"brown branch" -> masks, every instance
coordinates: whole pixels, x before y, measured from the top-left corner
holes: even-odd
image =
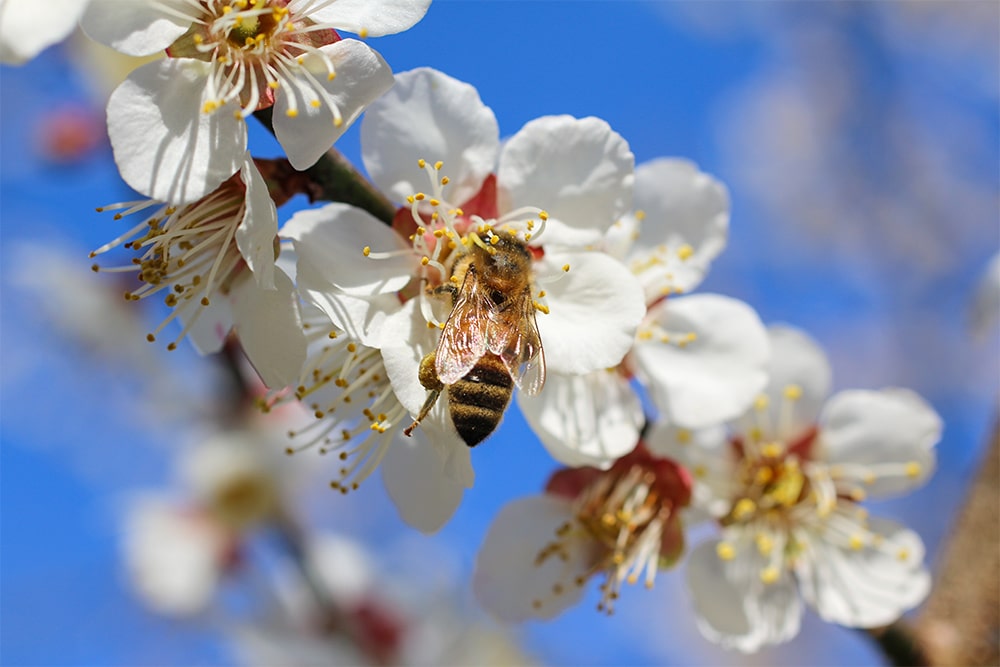
[[[386,224],[391,224],[397,208],[336,149],[331,148],[311,167],[302,172],[309,180],[309,186],[305,190],[311,201],[319,200],[345,203],[361,208]],[[273,135],[272,108],[255,111],[255,116]]]
[[[935,588],[916,624],[917,635],[932,665],[991,666],[1000,665],[1000,552],[1000,453],[1000,419],[994,426],[988,451],[945,548],[938,571]]]

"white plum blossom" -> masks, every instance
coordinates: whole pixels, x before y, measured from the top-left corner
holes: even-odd
[[[647,442],[652,451],[679,461],[694,475],[694,504],[714,516],[721,527],[721,538],[707,541],[691,550],[686,577],[694,600],[699,628],[706,637],[729,648],[750,652],[791,639],[798,633],[804,599],[824,620],[851,627],[871,628],[889,624],[924,600],[931,584],[919,535],[890,520],[870,518],[861,500],[903,493],[923,482],[934,468],[934,449],[943,427],[937,413],[915,393],[901,389],[843,391],[826,400],[832,378],[828,362],[819,347],[800,330],[773,326],[770,383],[749,411],[729,426],[691,432],[666,423],[655,427]]]
[[[389,34],[408,29],[422,18],[431,0],[208,0],[201,2],[178,0],[93,0],[81,22],[86,32],[96,40],[130,56],[146,56],[165,50],[168,57],[139,67],[112,94],[107,107],[109,135],[122,178],[137,191],[154,198],[185,204],[212,191],[238,168],[247,142],[245,118],[256,110],[274,107],[273,128],[293,167],[301,170],[313,165],[370,103],[393,84],[392,72],[380,55],[358,39],[341,39],[338,30],[352,31],[363,37]]]
[[[482,606],[503,621],[521,621],[531,618],[552,618],[581,600],[590,577],[604,574],[598,609],[611,615],[624,583],[634,584],[642,579],[646,588],[652,588],[658,569],[676,564],[685,546],[680,512],[690,501],[691,481],[686,471],[669,460],[655,457],[639,446],[606,471],[590,468],[562,469],[552,476],[543,495],[520,498],[503,507],[491,525],[476,560],[473,589]]]
[[[556,458],[566,465],[590,465],[605,468],[636,445],[645,420],[640,400],[630,380],[635,377],[647,388],[661,415],[678,425],[696,429],[733,418],[745,410],[764,385],[768,350],[765,328],[752,308],[738,300],[714,294],[679,296],[698,286],[713,260],[725,246],[729,220],[729,197],[725,186],[687,160],[663,157],[636,167],[633,211],[616,222],[601,243],[603,251],[623,261],[643,286],[648,311],[638,329],[634,347],[619,366],[606,368],[587,375],[550,374],[545,388],[538,397],[518,396],[519,405],[532,427]]]
[[[153,212],[121,236],[90,253],[93,258],[121,245],[137,254],[130,264],[114,267],[93,266],[94,271],[136,274],[140,286],[127,292],[125,298],[136,301],[157,295],[172,311],[147,338],[151,343],[174,318],[184,323],[180,333],[167,347],[174,350],[179,340],[187,336],[202,355],[218,351],[234,327],[250,360],[267,386],[284,386],[296,377],[306,352],[300,326],[297,298],[291,279],[275,266],[275,245],[277,241],[277,212],[265,182],[253,160],[246,154],[238,172],[211,193],[189,204],[178,205],[152,200],[122,203],[103,207],[99,211],[116,210],[115,220],[153,208]]]
[[[90,0],[50,0],[40,3],[33,0],[1,0],[0,5],[0,63],[9,64],[21,64],[33,58],[46,48],[61,41],[69,36],[83,14]]]
[[[615,258],[589,249],[630,206],[633,159],[626,142],[601,119],[550,115],[530,122],[501,146],[496,119],[473,87],[431,69],[418,69],[398,75],[395,87],[370,107],[362,124],[363,159],[373,181],[393,200],[404,203],[390,228],[363,211],[339,203],[296,214],[280,233],[293,240],[299,263],[298,286],[301,293],[355,340],[380,351],[394,394],[410,415],[418,415],[428,393],[417,377],[422,357],[437,346],[438,332],[449,314],[442,299],[432,298],[427,289],[448,282],[454,261],[476,243],[489,243],[499,231],[514,234],[532,248],[531,294],[549,373],[583,374],[618,364],[629,348],[645,309],[639,282]],[[446,391],[418,430],[434,431],[433,444],[447,469],[466,471],[468,452],[448,418]],[[428,480],[425,487],[432,492],[439,485]]]

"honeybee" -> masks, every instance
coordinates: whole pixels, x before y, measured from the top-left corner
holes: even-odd
[[[496,429],[511,399],[514,385],[529,395],[538,394],[545,381],[544,353],[537,326],[530,282],[532,255],[527,246],[515,236],[506,232],[493,233],[488,242],[474,236],[468,252],[458,258],[453,268],[451,282],[436,288],[435,292],[451,294],[452,310],[443,328],[436,350],[426,355],[420,363],[419,381],[430,392],[416,419],[404,432],[408,436],[433,407],[442,391],[448,391],[450,417],[457,431],[468,446],[476,446]]]

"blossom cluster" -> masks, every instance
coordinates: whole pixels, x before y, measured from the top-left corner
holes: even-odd
[[[431,0],[159,0],[67,2],[29,44],[16,31],[27,3],[9,0],[0,32],[0,54],[6,62],[25,60],[78,22],[89,37],[130,56],[165,55],[137,68],[111,94],[107,108],[108,134],[122,179],[144,199],[101,207],[134,223],[90,256],[130,251],[122,265],[93,264],[94,271],[133,275],[128,301],[158,296],[171,311],[147,338],[175,329],[168,349],[186,339],[207,355],[236,340],[268,390],[258,403],[265,412],[296,402],[313,415],[280,446],[290,454],[325,454],[333,489],[347,495],[378,470],[403,520],[427,534],[447,524],[474,482],[474,446],[497,430],[512,399],[559,468],[538,495],[511,501],[488,528],[472,585],[481,604],[500,619],[550,618],[581,600],[592,579],[601,579],[599,608],[611,614],[628,583],[652,587],[659,571],[683,563],[700,630],[709,640],[747,652],[791,639],[799,629],[804,602],[829,622],[864,628],[888,625],[923,600],[931,586],[919,536],[895,522],[870,517],[863,501],[909,491],[931,475],[942,425],[932,406],[905,389],[831,391],[832,372],[822,351],[806,333],[786,325],[766,326],[750,305],[725,295],[695,292],[727,244],[731,205],[726,185],[685,158],[661,157],[637,165],[628,141],[601,118],[553,115],[536,118],[502,141],[497,118],[473,85],[426,67],[397,73],[363,40],[407,30],[425,15]],[[229,567],[247,524],[283,521],[277,482],[230,443],[214,443],[186,466],[200,503],[181,510],[161,500],[145,502],[128,550],[139,586],[167,612],[203,606]],[[331,200],[307,174],[359,117],[366,186],[393,214],[338,200],[299,211],[279,225],[279,208],[296,192]],[[269,124],[288,160],[264,160],[251,155],[246,124],[252,115]],[[716,536],[689,548],[685,536],[699,522],[715,528]]]

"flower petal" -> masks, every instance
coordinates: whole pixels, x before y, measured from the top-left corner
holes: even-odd
[[[768,645],[787,641],[797,634],[800,626],[802,607],[791,577],[786,573],[776,582],[764,585],[756,576],[744,577],[736,569],[747,569],[747,563],[724,561],[717,555],[718,539],[698,544],[687,558],[687,583],[693,599],[698,627],[706,638],[727,648],[749,653]]]
[[[393,294],[406,286],[417,272],[419,263],[409,244],[393,230],[363,210],[343,203],[332,203],[317,209],[308,209],[297,212],[281,229],[280,236],[292,239],[300,263],[306,261],[327,284],[351,296],[371,297],[383,294]],[[376,259],[365,255],[364,248],[370,248],[373,253],[387,253],[392,255],[383,259]]]
[[[193,18],[181,18],[192,13],[190,4],[182,1],[174,2],[167,0],[92,0],[81,20],[81,27],[89,37],[124,54],[134,56],[145,56],[154,54],[167,48],[191,27]],[[164,11],[164,6],[168,6],[170,11]]]
[[[107,108],[109,137],[122,178],[137,191],[151,198],[177,205],[193,201],[209,193],[240,169],[246,150],[246,129],[243,121],[234,117],[237,106],[228,105],[208,114],[202,110],[209,64],[186,59],[168,59],[144,65],[133,72],[111,95]]]
[[[396,85],[369,107],[361,124],[362,155],[366,169],[377,186],[398,202],[429,187],[429,178],[417,165],[418,160],[423,159],[432,164],[439,160],[443,162],[443,173],[448,175],[450,182],[446,192],[449,200],[456,204],[462,204],[477,192],[485,179],[495,168],[500,145],[498,124],[492,111],[483,103],[474,87],[430,68],[420,68],[396,75]]]
[[[566,549],[566,559],[553,556],[538,564],[539,553],[556,539],[557,530],[567,522],[574,520],[571,502],[547,494],[516,499],[503,507],[492,522],[477,556],[473,578],[473,591],[484,608],[503,621],[512,622],[535,618],[552,618],[579,601],[584,594],[584,587],[575,583],[575,577],[587,574],[593,561],[593,542],[582,540],[570,543],[576,548]]]
[[[833,396],[827,404],[820,418],[820,454],[834,469],[839,463],[846,468],[853,466],[868,467],[873,474],[864,489],[872,496],[896,495],[907,491],[924,482],[935,468],[935,446],[940,439],[943,426],[939,416],[930,405],[914,392],[905,389],[892,388],[879,391],[857,390],[843,391]]]
[[[638,370],[649,382],[655,404],[672,424],[690,429],[698,429],[731,419],[742,413],[766,384],[769,348],[766,330],[755,312],[743,302],[719,295],[700,294],[668,299],[653,307],[642,326],[633,353]],[[664,343],[663,335],[670,336]]]
[[[246,187],[245,214],[235,233],[235,239],[241,254],[253,273],[258,286],[263,289],[274,289],[275,257],[275,243],[278,229],[276,207],[269,194],[266,183],[248,153],[240,170],[241,177]]]
[[[190,340],[196,351],[202,355],[212,354],[220,351],[233,326],[233,315],[230,300],[223,298],[216,298],[206,307],[186,311],[197,318],[193,322],[183,314],[178,316],[184,326],[188,327],[186,338]]]
[[[870,528],[881,537],[879,546],[869,544],[858,550],[838,546],[822,539],[810,540],[806,551],[798,561],[797,573],[803,597],[824,620],[850,627],[871,628],[890,624],[904,613],[920,604],[929,592],[931,581],[929,572],[923,565],[923,545],[918,535],[893,521],[870,520]]]
[[[559,245],[579,247],[598,242],[612,224],[631,208],[634,158],[626,141],[603,120],[593,117],[578,119],[568,116],[548,116],[531,121],[505,143],[500,154],[497,180],[500,215],[523,206],[541,207],[549,216],[544,233],[539,240],[547,245]]]
[[[331,288],[329,284],[309,262],[302,260],[298,266],[298,290],[301,297],[308,303],[320,309],[334,325],[365,346],[378,348],[382,339],[385,318],[400,308],[398,298],[393,294],[369,298],[349,296]]]
[[[300,66],[312,74],[308,77],[301,75],[290,84],[279,89],[274,105],[273,122],[275,135],[295,169],[304,170],[312,166],[352,124],[366,107],[391,87],[393,80],[391,69],[378,53],[358,40],[346,39],[321,47],[324,58],[314,54],[305,57]],[[328,74],[328,62],[333,64],[337,75],[331,79]],[[342,119],[337,123],[330,104],[339,110]],[[317,83],[323,87],[322,99],[318,96],[314,87]],[[292,105],[289,95],[295,98],[293,117],[289,115]]]
[[[725,248],[729,222],[729,196],[726,187],[711,176],[700,171],[694,163],[683,159],[661,158],[636,167],[633,209],[642,214],[629,263],[641,278],[650,299],[671,291],[689,292],[701,282],[712,261]]]
[[[306,357],[306,344],[294,285],[284,273],[277,271],[275,275],[275,290],[260,290],[254,281],[241,280],[234,286],[231,297],[235,329],[249,360],[257,371],[265,385],[271,388],[280,388],[296,382]]]
[[[434,533],[448,521],[457,509],[464,495],[465,485],[446,473],[440,457],[424,432],[416,430],[412,438],[398,437],[387,452],[381,464],[383,481],[389,496],[405,522],[426,534]]]
[[[87,5],[87,0],[50,0],[41,4],[30,0],[5,0],[0,7],[0,63],[9,64],[20,64],[34,57],[44,49],[68,37]]]
[[[329,23],[339,30],[343,30],[364,36],[374,37],[397,33],[409,29],[423,18],[432,0],[340,0],[315,10],[308,10],[308,3],[294,0],[289,4],[292,11],[306,13],[310,19],[318,23]],[[296,9],[296,4],[304,4],[304,9]]]
[[[534,432],[557,461],[571,467],[587,466],[608,469],[615,460],[633,450],[638,440],[644,421],[642,407],[638,397],[625,378],[613,371],[600,370],[586,375],[567,375],[559,373],[549,373],[543,390],[537,396],[526,396],[522,391],[517,394],[518,405]]]
[[[828,396],[832,382],[832,370],[823,349],[803,331],[786,325],[773,325],[767,328],[771,351],[769,367],[769,381],[766,391],[771,422],[781,431],[775,435],[788,443],[814,425]],[[787,393],[790,388],[794,389],[796,398],[789,398]],[[783,409],[787,414],[781,415]]]
[[[535,264],[536,284],[543,284],[546,294],[544,300],[549,309],[549,313],[538,312],[536,318],[548,369],[557,373],[584,374],[618,365],[633,344],[636,330],[645,312],[645,303],[641,287],[635,278],[620,262],[605,254],[596,253],[547,253],[544,260]]]

